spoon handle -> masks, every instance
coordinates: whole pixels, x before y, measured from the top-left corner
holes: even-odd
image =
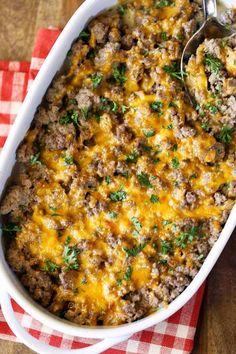
[[[216,0],[203,0],[203,6],[205,18],[205,21],[213,17],[217,17],[217,7]]]

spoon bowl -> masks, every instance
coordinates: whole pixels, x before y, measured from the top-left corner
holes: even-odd
[[[236,32],[232,29],[220,23],[217,17],[217,9],[216,0],[203,0],[203,7],[205,20],[199,30],[194,33],[187,43],[183,51],[181,59],[181,72],[182,78],[186,92],[191,102],[194,103],[194,101],[189,92],[186,82],[185,66],[188,62],[191,56],[196,54],[196,51],[200,44],[204,42],[205,39],[221,38],[228,37],[235,34]]]

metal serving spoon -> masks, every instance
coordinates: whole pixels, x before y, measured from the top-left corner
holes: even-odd
[[[198,31],[194,33],[187,43],[183,51],[181,61],[181,73],[184,84],[185,90],[189,97],[191,102],[193,102],[186,83],[186,75],[184,71],[184,68],[192,54],[196,54],[196,51],[199,45],[203,42],[205,38],[219,38],[228,37],[236,33],[234,30],[226,27],[219,22],[217,18],[217,7],[216,0],[203,0],[204,21],[202,25]]]

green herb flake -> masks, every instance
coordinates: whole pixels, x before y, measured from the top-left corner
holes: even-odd
[[[208,121],[203,122],[201,123],[201,127],[204,131],[209,132],[210,130],[210,126]]]
[[[141,231],[142,227],[142,225],[137,217],[132,217],[130,220],[134,226],[137,232],[138,230],[138,232]]]
[[[60,124],[64,125],[68,124],[73,123],[77,126],[79,125],[79,116],[78,112],[71,110],[72,111],[68,111],[65,116],[60,117],[59,122]]]
[[[2,231],[6,232],[10,234],[15,234],[13,233],[20,232],[22,230],[21,226],[15,223],[9,222],[4,224],[1,227]]]
[[[87,283],[87,282],[86,278],[83,278],[81,282],[81,284],[86,285]]]
[[[172,247],[171,243],[166,241],[167,240],[160,240],[161,246],[161,253],[165,255],[171,252],[172,248]]]
[[[41,165],[41,162],[39,158],[40,157],[40,153],[36,153],[38,154],[32,155],[31,156],[29,161],[32,166],[35,165]]]
[[[172,168],[177,169],[178,169],[180,164],[179,160],[175,157],[176,158],[174,158],[171,160]]]
[[[118,190],[117,192],[111,192],[109,196],[110,200],[116,202],[125,200],[127,198],[127,194],[126,192],[122,190]]]
[[[133,270],[131,266],[128,266],[125,273],[123,277],[123,279],[127,281],[131,279],[132,274]]]
[[[86,42],[88,42],[90,38],[90,33],[88,31],[84,30],[80,33],[79,38],[80,39],[81,39]]]
[[[76,99],[71,99],[67,102],[72,105],[77,105],[78,103]]]
[[[126,68],[125,64],[121,64],[116,68],[114,68],[112,73],[112,77],[116,82],[119,86],[124,86],[125,83],[127,79],[125,76]]]
[[[163,103],[159,101],[155,101],[150,104],[151,109],[155,112],[158,112],[158,115],[161,115],[162,114],[162,110],[161,110],[163,106]]]
[[[119,288],[122,284],[122,280],[121,279],[117,279],[117,285]]]
[[[46,272],[50,272],[51,273],[55,271],[58,267],[56,264],[47,259],[45,261],[44,269]]]
[[[231,126],[224,125],[221,129],[218,135],[218,139],[222,142],[226,144],[230,144],[232,140],[232,135],[234,131],[234,128],[230,127]]]
[[[173,78],[175,78],[179,80],[182,80],[182,75],[186,75],[186,73],[184,72],[182,73],[178,68],[178,67],[177,63],[173,63],[170,65],[165,65],[164,68],[164,72],[168,74]]]
[[[163,41],[167,41],[168,40],[168,36],[166,32],[161,32],[161,38]]]
[[[159,197],[156,195],[152,194],[150,198],[150,202],[154,204],[155,203],[160,203]]]
[[[73,164],[74,162],[73,157],[71,156],[65,156],[64,159],[64,164],[65,166],[69,166]]]
[[[206,106],[206,108],[211,112],[209,113],[216,114],[218,112],[218,108],[212,103],[208,103]]]
[[[127,111],[129,107],[125,105],[121,105],[121,110],[123,114]]]
[[[145,137],[153,137],[155,135],[155,131],[153,130],[143,130],[143,133]]]
[[[162,223],[164,227],[165,226],[172,224],[172,221],[171,220],[165,219],[165,221],[164,219]]]
[[[116,212],[112,211],[113,212],[109,212],[109,217],[112,219],[117,219],[118,215]]]
[[[155,7],[156,8],[158,9],[166,7],[171,6],[171,4],[172,4],[170,0],[160,0],[156,2]]]
[[[197,227],[191,227],[187,232],[181,233],[179,237],[177,239],[176,237],[175,243],[178,247],[183,248],[185,248],[187,244],[187,243],[191,243],[195,237],[201,237],[199,233],[199,228]]]
[[[170,125],[166,125],[168,126],[166,127],[168,130],[172,130],[173,129],[173,125],[172,124],[168,124]]]
[[[101,119],[101,115],[97,112],[95,114],[95,119],[97,123],[100,123]]]
[[[93,84],[93,88],[96,89],[98,88],[101,83],[103,79],[103,75],[99,73],[96,73],[91,76],[91,80]]]
[[[79,268],[78,257],[78,256],[81,252],[81,250],[75,246],[68,246],[71,240],[70,236],[69,238],[68,236],[64,246],[63,257],[64,262],[67,264],[67,270],[76,270]]]
[[[123,5],[119,5],[118,7],[118,11],[121,16],[124,16],[127,10],[127,5],[125,4]]]
[[[171,101],[170,103],[169,101],[168,108],[174,107],[172,108],[178,108],[177,104]]]
[[[129,163],[136,163],[138,159],[138,155],[139,156],[137,152],[133,151],[135,152],[131,152],[130,154],[126,155],[126,162]]]
[[[109,176],[105,176],[105,182],[108,186],[111,182],[111,177]]]
[[[139,173],[141,174],[137,174],[137,176],[139,184],[143,187],[151,188],[153,187],[151,183],[150,182],[148,174],[147,174],[143,172]]]
[[[134,257],[136,256],[144,249],[147,243],[142,243],[144,244],[141,244],[130,249],[131,248],[124,247],[123,250],[128,254],[126,255]]]
[[[216,73],[214,74],[218,74],[221,68],[222,68],[222,64],[220,60],[217,58],[209,54],[206,54],[205,56],[204,63],[209,66],[211,72]]]

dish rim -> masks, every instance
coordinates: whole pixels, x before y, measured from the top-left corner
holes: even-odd
[[[137,332],[156,324],[168,318],[189,301],[203,283],[219,257],[233,231],[236,224],[236,204],[232,210],[219,238],[212,248],[202,266],[195,277],[182,293],[165,308],[161,309],[150,315],[137,321],[117,326],[102,326],[98,327],[80,326],[74,323],[60,318],[54,315],[33,300],[21,284],[7,263],[4,255],[2,237],[0,244],[0,276],[5,287],[5,289],[20,306],[33,317],[49,327],[70,335],[80,336],[88,338],[104,338],[119,337]],[[77,10],[71,18],[58,38],[31,87],[22,106],[0,155],[0,195],[4,189],[15,162],[15,153],[18,146],[23,139],[31,123],[37,108],[53,78],[64,62],[66,55],[72,44],[84,27],[94,16],[116,4],[117,0],[103,0],[102,2],[95,0],[86,0]]]

